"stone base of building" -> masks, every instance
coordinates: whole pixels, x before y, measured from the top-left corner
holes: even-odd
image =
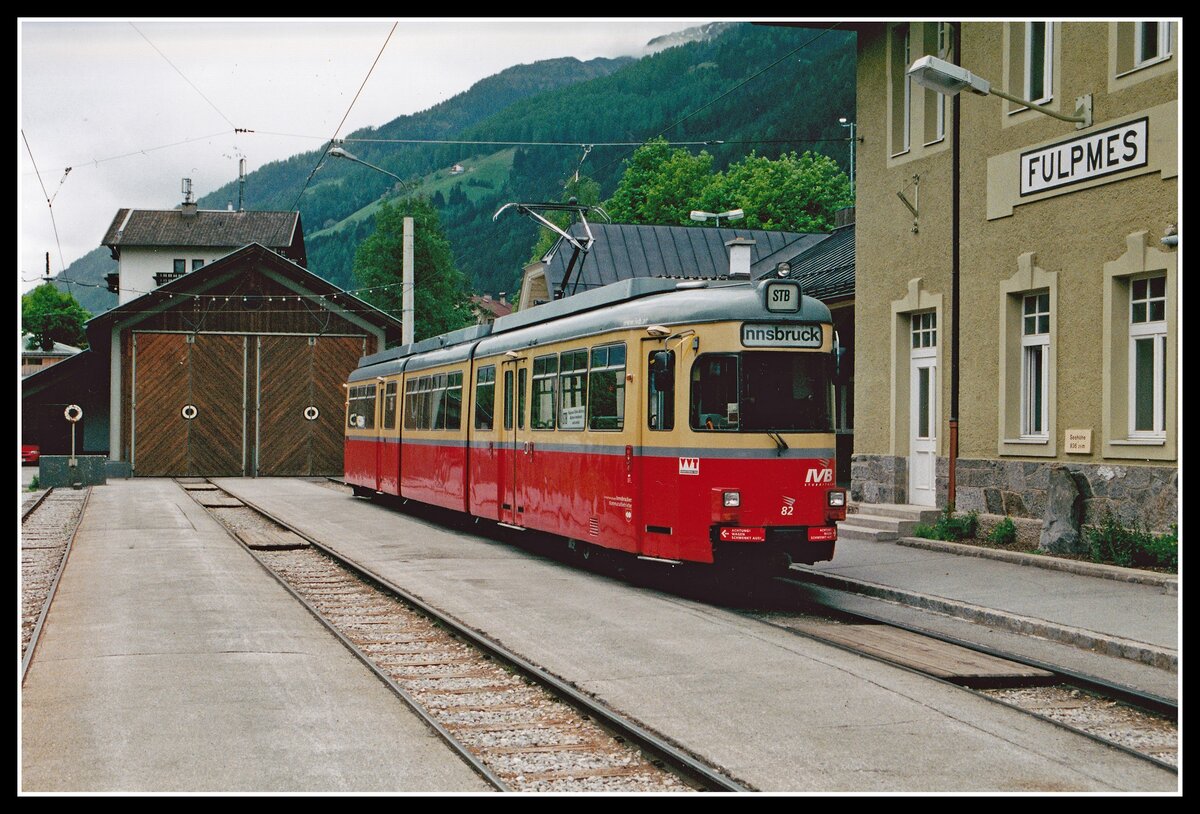
[[[1076,464],[1060,461],[1035,462],[960,458],[958,462],[956,508],[960,511],[972,511],[1041,520],[1044,516],[1050,467],[1065,466],[1074,475],[1083,497],[1085,524],[1099,524],[1109,511],[1121,523],[1127,526],[1140,525],[1144,530],[1167,531],[1178,519],[1178,470],[1172,466],[1093,464]]]
[[[1083,497],[1085,524],[1099,524],[1109,511],[1123,525],[1163,532],[1178,521],[1178,469],[1173,466],[1094,464],[1077,464],[1056,460],[1042,462],[959,458],[956,475],[956,510],[1038,521],[1044,521],[1050,468],[1063,465],[1074,475]],[[855,454],[851,466],[851,500],[863,503],[908,503],[907,458],[900,456]],[[948,458],[939,458],[937,466],[937,506],[948,504]]]
[[[852,455],[850,495],[852,500],[861,503],[885,503],[906,504],[911,502],[908,487],[908,458],[901,456],[857,454]],[[937,506],[945,506],[947,502],[949,469],[948,458],[938,457],[936,466],[935,486]]]

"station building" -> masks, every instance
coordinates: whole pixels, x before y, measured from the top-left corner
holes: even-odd
[[[1177,518],[1180,441],[1177,408],[1179,357],[1179,26],[1177,22],[969,22],[958,24],[921,21],[855,25],[858,35],[855,433],[851,497],[865,503],[908,503],[1043,520],[1051,472],[1065,467],[1078,487],[1086,522],[1096,522],[1110,509],[1122,522],[1163,531]],[[1016,102],[966,92],[950,97],[916,84],[907,69],[925,54],[959,65],[1009,94],[1071,117],[1090,108],[1091,121],[1081,128]]]

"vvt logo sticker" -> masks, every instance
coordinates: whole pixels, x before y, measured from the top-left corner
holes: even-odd
[[[699,475],[699,470],[700,462],[699,458],[679,457],[679,475]]]

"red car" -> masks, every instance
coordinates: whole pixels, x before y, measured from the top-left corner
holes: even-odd
[[[40,457],[40,447],[37,445],[22,445],[21,459],[23,464],[38,464]]]

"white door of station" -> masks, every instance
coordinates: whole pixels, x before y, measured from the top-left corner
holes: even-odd
[[[910,423],[908,481],[908,499],[911,504],[936,506],[937,432],[939,422],[937,359],[937,328],[935,312],[922,312],[912,316],[910,371]]]

